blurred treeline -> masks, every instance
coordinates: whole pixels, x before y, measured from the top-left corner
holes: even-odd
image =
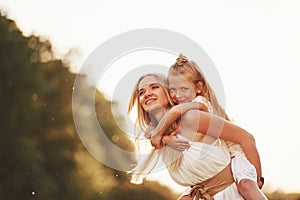
[[[0,95],[1,99],[0,114],[0,200],[32,200],[37,199],[54,200],[121,200],[133,199],[154,200],[169,200],[176,199],[179,195],[173,193],[170,189],[155,182],[146,182],[142,185],[133,185],[129,183],[129,177],[126,173],[109,168],[90,155],[82,144],[75,129],[72,113],[72,94],[74,81],[77,74],[71,73],[66,62],[54,58],[51,43],[36,36],[24,37],[14,22],[0,13]],[[118,146],[129,151],[133,151],[133,146],[114,122],[111,111],[111,102],[107,101],[100,92],[96,92],[95,101],[97,116],[102,122],[101,126],[106,129],[107,137]],[[135,161],[131,158],[112,153],[109,148],[102,148],[102,154],[112,156],[114,160],[119,160],[124,165],[130,166]],[[300,199],[299,195],[295,194],[290,195],[281,193],[268,194],[270,200]],[[86,76],[78,75],[81,85],[87,93],[96,89],[86,83]],[[91,101],[91,99],[86,99],[89,95],[82,95],[82,102]],[[83,118],[84,123],[89,123],[88,118]],[[99,145],[106,146],[99,141]]]
[[[51,43],[36,36],[24,37],[14,22],[0,13],[0,94],[1,98],[0,115],[0,200],[31,200],[35,199],[54,200],[101,200],[140,199],[147,200],[160,199],[164,200],[176,199],[177,195],[169,189],[154,182],[147,182],[140,186],[129,184],[129,177],[126,173],[109,168],[90,155],[82,144],[75,129],[72,112],[72,90],[76,74],[70,72],[66,62],[54,58]],[[96,92],[95,102],[98,118],[104,118],[103,127],[108,130],[108,138],[118,138],[110,140],[125,150],[133,150],[132,144],[114,122],[111,111],[111,102],[107,101],[100,92]],[[110,149],[102,148],[102,153],[114,157],[110,159],[121,161],[123,165],[128,166],[135,161],[131,158],[121,157],[117,154],[113,154]],[[85,76],[80,75],[82,87],[87,91],[96,89],[87,84]],[[87,96],[83,95],[83,101],[87,101]]]

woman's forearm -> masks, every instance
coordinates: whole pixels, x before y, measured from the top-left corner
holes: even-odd
[[[247,131],[236,125],[230,122],[226,121],[224,121],[224,127],[220,135],[220,138],[226,140],[239,144],[240,144],[248,160],[255,166],[257,173],[258,176],[262,176],[262,174],[260,158],[258,151],[256,147],[255,141],[252,135],[247,132]]]
[[[220,138],[229,141],[239,144],[240,144],[242,148],[245,155],[250,162],[251,163],[255,166],[257,173],[258,176],[262,176],[262,174],[260,158],[258,151],[256,147],[255,141],[252,135],[250,134],[245,130],[231,122],[224,120],[224,122],[222,130],[220,133]]]
[[[255,166],[257,173],[258,176],[261,177],[262,177],[262,173],[260,157],[258,151],[256,147],[255,142],[254,140],[250,141],[246,141],[241,143],[242,148],[247,158],[250,162],[251,163]]]
[[[241,145],[245,154],[247,158],[256,168],[258,176],[262,176],[261,164],[259,154],[256,147],[255,142],[252,135],[245,130],[235,124],[215,115],[211,115],[207,113],[199,111],[192,111],[194,110],[188,112],[185,116],[186,120],[185,121],[188,127],[192,127],[195,122],[198,126],[197,132],[201,132],[209,135],[216,138],[220,138],[226,141],[230,141]],[[199,118],[196,117],[198,114]]]

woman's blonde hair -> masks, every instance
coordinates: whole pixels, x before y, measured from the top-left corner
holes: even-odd
[[[176,63],[171,66],[168,72],[168,76],[174,75],[175,76],[182,75],[187,79],[195,84],[199,83],[197,82],[202,82],[202,88],[201,92],[196,94],[205,97],[211,104],[213,109],[213,113],[220,116],[221,117],[226,119],[229,120],[229,118],[226,113],[224,109],[222,107],[218,102],[217,98],[213,90],[201,70],[195,62],[187,59],[184,55],[180,54],[176,60]]]
[[[142,131],[146,131],[149,125],[156,126],[158,122],[150,118],[150,114],[143,109],[142,106],[139,101],[139,87],[140,83],[143,79],[147,77],[151,77],[155,79],[159,85],[161,85],[167,98],[168,102],[168,106],[169,108],[173,106],[174,105],[168,92],[167,80],[165,76],[161,74],[157,73],[148,73],[150,74],[146,74],[139,78],[133,89],[132,93],[130,97],[128,109],[128,113],[130,113],[135,105],[137,105],[137,117],[135,125],[140,127]]]
[[[153,77],[157,82],[157,83],[161,85],[168,101],[168,106],[169,108],[173,106],[173,103],[169,94],[167,84],[167,80],[165,76],[161,74],[155,73],[146,74],[139,78],[139,79],[134,87],[133,91],[130,97],[128,111],[130,113],[135,105],[137,106],[137,118],[135,124],[136,142],[140,136],[142,132],[147,133],[149,126],[153,126],[153,127],[157,126],[158,122],[153,120],[148,112],[145,111],[139,101],[139,87],[142,80],[147,77]],[[130,172],[133,174],[131,182],[136,183],[141,183],[142,179],[148,174],[152,171],[157,164],[160,156],[169,156],[173,157],[174,162],[170,164],[170,168],[175,169],[179,167],[181,163],[182,157],[182,153],[174,150],[170,147],[167,146],[161,149],[154,149],[153,147],[150,153],[145,160],[138,164],[139,165]],[[176,130],[176,123],[173,123],[164,134],[170,134]]]

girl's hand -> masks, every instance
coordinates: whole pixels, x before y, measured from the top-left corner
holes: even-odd
[[[151,145],[154,147],[159,149],[160,148],[163,146],[162,143],[162,136],[161,136],[157,134],[155,135],[153,135],[150,139]]]

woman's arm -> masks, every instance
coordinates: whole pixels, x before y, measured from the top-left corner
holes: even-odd
[[[257,150],[253,136],[247,132],[247,131],[236,125],[216,115],[196,110],[189,110],[182,118],[182,128],[188,129],[193,131],[198,132],[204,133],[213,137],[218,138],[218,137],[224,140],[233,142],[241,145],[245,154],[248,159],[256,168],[258,176],[262,176],[261,165],[259,154]]]
[[[151,131],[151,138],[150,140],[153,147],[160,148],[161,146],[161,140],[164,133],[171,124],[175,122],[177,118],[178,118],[184,113],[192,109],[199,109],[205,111],[208,109],[206,105],[202,103],[196,102],[187,102],[185,103],[184,103],[174,106],[169,110],[166,113],[160,121],[154,130]]]

